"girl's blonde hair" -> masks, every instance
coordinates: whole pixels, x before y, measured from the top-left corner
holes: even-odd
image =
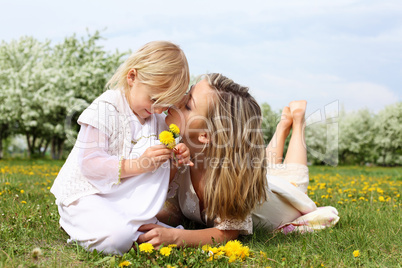
[[[223,219],[231,218],[244,219],[260,203],[267,199],[266,186],[267,188],[265,148],[261,126],[262,116],[260,107],[256,101],[248,92],[248,88],[240,85],[220,74],[213,73],[205,76],[211,88],[216,91],[218,99],[214,106],[209,109],[208,114],[209,121],[207,127],[210,134],[210,141],[204,152],[206,157],[209,161],[205,176],[204,203],[208,219],[212,219],[217,216]]]
[[[136,77],[142,83],[156,89],[156,93],[152,97],[156,100],[155,104],[166,105],[178,104],[187,90],[190,79],[188,63],[185,55],[179,46],[167,41],[154,41],[146,44],[136,52],[130,55],[128,59],[118,68],[116,72],[108,82],[105,87],[112,89],[123,89],[126,95],[130,88],[127,81],[127,75],[131,69],[135,69],[137,74]]]

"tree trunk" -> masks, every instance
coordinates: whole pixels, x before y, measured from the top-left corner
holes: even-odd
[[[32,154],[32,145],[30,139],[30,137],[28,133],[26,133],[26,137],[28,149],[28,158],[30,158]]]
[[[3,140],[0,136],[0,159],[3,159]]]
[[[56,143],[55,139],[57,138],[53,137],[51,143],[51,156],[53,160],[54,160],[58,159],[56,157],[56,147],[55,143]]]
[[[45,157],[46,152],[48,147],[50,143],[50,140],[47,140],[45,146],[45,147],[42,153],[42,157]]]
[[[59,139],[61,138],[54,137],[52,140],[52,144],[51,151],[52,159],[57,160],[61,159],[63,151],[64,143],[64,139]]]

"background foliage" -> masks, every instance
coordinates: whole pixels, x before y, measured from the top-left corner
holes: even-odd
[[[57,159],[62,157],[63,149],[68,137],[75,137],[78,127],[75,122],[82,110],[103,92],[106,83],[127,53],[116,52],[112,53],[104,51],[98,44],[101,39],[100,32],[96,32],[80,39],[74,35],[66,38],[62,42],[52,46],[49,41],[42,42],[32,37],[22,37],[9,43],[3,41],[0,46],[0,103],[0,137],[2,141],[19,134],[24,136],[27,145],[28,155],[32,157],[45,155],[49,146],[52,158]],[[0,156],[4,155],[2,145],[0,147]]]
[[[76,136],[78,129],[76,121],[80,113],[98,96],[105,90],[105,84],[128,53],[106,52],[98,43],[102,38],[98,31],[93,34],[88,33],[86,37],[78,38],[74,35],[66,38],[60,43],[53,45],[48,41],[43,42],[31,37],[24,37],[7,43],[3,41],[0,46],[0,157],[13,154],[17,151],[25,151],[22,147],[26,144],[26,157],[42,157],[48,152],[53,159],[59,159],[67,156]],[[328,116],[318,122],[307,122],[306,133],[306,141],[310,162],[314,164],[326,164],[334,166],[338,164],[372,164],[388,166],[402,165],[402,101],[386,107],[377,114],[364,110],[348,113],[342,110],[335,116]],[[276,125],[280,119],[281,112],[272,110],[269,104],[262,103],[264,139],[267,145],[275,131]],[[21,136],[25,141],[21,142]]]

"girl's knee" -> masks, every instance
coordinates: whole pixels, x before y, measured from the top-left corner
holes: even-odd
[[[98,239],[98,243],[93,243],[90,247],[91,251],[95,249],[106,254],[118,254],[122,255],[130,250],[133,244],[134,237],[134,233],[133,229],[129,226],[116,226],[116,228],[111,229],[109,233],[102,239]]]

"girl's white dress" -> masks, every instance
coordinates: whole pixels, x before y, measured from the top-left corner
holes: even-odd
[[[142,125],[131,111],[123,93],[118,90],[109,90],[104,93],[89,107],[83,112],[78,120],[81,127],[77,140],[74,147],[50,190],[56,197],[60,218],[61,227],[70,235],[69,241],[75,241],[82,246],[90,250],[96,249],[105,253],[123,254],[128,251],[141,233],[137,229],[142,225],[148,223],[155,223],[160,224],[155,217],[164,204],[168,187],[170,170],[169,163],[165,162],[161,167],[153,171],[128,178],[120,179],[120,167],[122,158],[139,158],[148,147],[159,144],[158,137],[159,133],[167,128],[162,115],[154,114]]]

